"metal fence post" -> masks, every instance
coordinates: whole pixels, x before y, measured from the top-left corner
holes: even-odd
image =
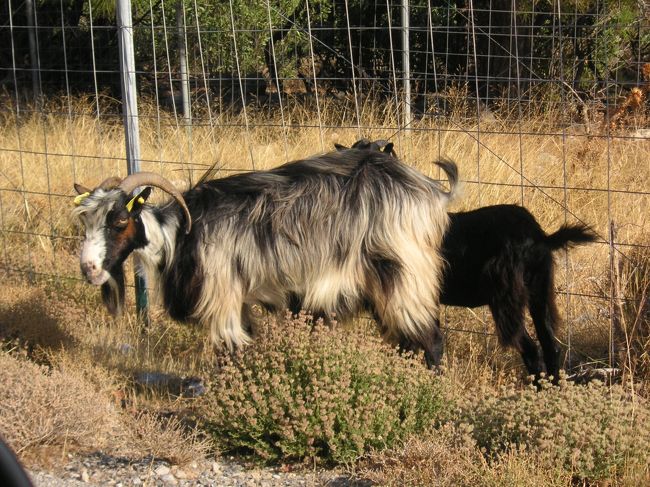
[[[189,125],[191,121],[190,103],[189,96],[189,79],[187,61],[186,38],[184,12],[182,0],[178,0],[176,7],[176,15],[178,42],[178,48],[181,84],[181,90],[183,110],[183,119],[185,125]]]
[[[125,132],[125,139],[128,175],[140,171],[140,156],[139,129],[136,84],[136,77],[133,42],[133,30],[130,0],[117,0],[116,15],[117,19],[120,71],[121,86],[123,109],[123,120]],[[136,273],[135,278],[136,307],[139,318],[148,324],[148,296],[144,279]]]
[[[25,5],[26,19],[28,35],[29,48],[31,68],[31,72],[33,96],[36,104],[40,103],[41,97],[41,93],[39,80],[40,72],[40,62],[38,54],[36,35],[34,20],[34,0],[26,0]]]
[[[410,70],[410,42],[409,35],[410,25],[409,0],[402,0],[401,18],[402,22],[402,59],[404,91],[404,128],[407,128],[411,122],[411,94],[410,79],[411,75]]]

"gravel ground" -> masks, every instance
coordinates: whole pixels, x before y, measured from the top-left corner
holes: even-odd
[[[165,487],[170,486],[204,486],[243,487],[253,486],[266,487],[276,486],[295,487],[301,486],[358,487],[365,487],[370,484],[352,481],[342,473],[334,471],[299,472],[286,472],[275,469],[253,468],[244,467],[233,460],[223,459],[195,462],[181,468],[159,460],[144,460],[134,461],[127,459],[97,454],[90,456],[70,459],[68,464],[59,472],[29,471],[36,487],[40,487],[137,486]]]

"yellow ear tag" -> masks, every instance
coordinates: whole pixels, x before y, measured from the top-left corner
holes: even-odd
[[[129,201],[126,205],[127,210],[130,212],[131,212],[134,204],[136,200],[137,200],[139,204],[144,204],[145,200],[139,195],[137,195]]]
[[[81,205],[82,201],[90,195],[89,191],[84,193],[79,195],[75,197],[73,201],[76,206],[77,206]]]

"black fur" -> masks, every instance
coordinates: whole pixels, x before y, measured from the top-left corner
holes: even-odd
[[[122,264],[116,266],[109,271],[114,282],[112,286],[110,281],[101,285],[101,293],[102,299],[107,309],[112,316],[120,316],[125,296],[125,279]]]
[[[140,219],[141,204],[135,202],[131,212],[126,211],[127,195],[123,195],[122,200],[116,204],[114,208],[108,212],[104,231],[107,244],[106,255],[104,259],[103,266],[111,275],[113,282],[104,283],[101,287],[101,297],[111,315],[116,316],[121,314],[125,295],[125,281],[123,269],[123,264],[126,259],[135,249],[144,247],[148,243],[143,225]],[[151,188],[146,188],[141,194],[145,200],[149,195]],[[125,233],[125,226],[118,226],[119,221],[127,221],[127,228]]]
[[[553,234],[546,235],[531,213],[522,207],[515,205],[496,205],[459,213],[450,213],[451,223],[443,241],[443,255],[448,263],[444,273],[440,303],[453,306],[473,307],[488,305],[495,320],[497,332],[502,345],[515,347],[520,353],[529,373],[537,377],[544,370],[538,349],[524,327],[524,308],[528,307],[541,345],[546,373],[557,380],[559,372],[559,350],[555,337],[559,317],[555,303],[553,250],[595,241],[597,236],[585,225],[565,225]]]

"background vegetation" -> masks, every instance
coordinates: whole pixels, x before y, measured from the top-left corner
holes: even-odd
[[[27,190],[2,192],[2,235],[3,281],[0,302],[0,335],[5,352],[4,383],[16,384],[17,393],[0,400],[7,417],[0,425],[26,461],[36,464],[63,451],[81,453],[100,447],[137,457],[149,454],[180,461],[203,454],[207,447],[268,464],[294,462],[327,466],[343,463],[353,474],[386,485],[573,485],[573,481],[637,485],[648,480],[647,333],[647,255],[643,246],[648,232],[647,198],[640,196],[650,179],[650,147],[647,140],[565,137],[552,129],[556,118],[549,111],[526,123],[519,143],[513,145],[509,121],[493,120],[477,145],[470,132],[455,130],[467,117],[466,97],[459,95],[446,126],[422,121],[409,136],[393,137],[405,161],[433,177],[440,177],[430,162],[438,155],[456,158],[465,181],[463,194],[450,209],[457,210],[495,202],[523,202],[550,232],[563,220],[579,217],[607,236],[609,214],[615,222],[624,257],[618,285],[623,296],[620,358],[610,355],[612,277],[609,245],[601,242],[558,256],[556,287],[564,320],[559,335],[569,373],[617,362],[625,373],[622,387],[565,385],[538,393],[528,389],[519,356],[498,346],[485,311],[446,308],[442,315],[446,338],[445,369],[439,377],[426,372],[420,357],[405,359],[381,342],[371,321],[363,317],[350,329],[312,328],[307,319],[269,321],[258,333],[254,345],[231,357],[213,353],[203,330],[169,321],[153,303],[151,325],[143,332],[133,313],[113,321],[105,315],[96,289],[78,280],[78,229],[69,216],[74,179],[91,185],[109,174],[124,174],[122,127],[97,118],[91,102],[76,100],[72,119],[55,108],[68,100],[49,100],[50,115],[2,120],[0,172],[7,187]],[[357,129],[339,127],[352,110],[343,102],[328,101],[321,109],[329,128],[320,130],[312,112],[298,106],[286,114],[303,129],[284,132],[277,118],[270,120],[264,111],[249,113],[251,150],[242,143],[241,114],[224,115],[212,126],[179,127],[163,112],[160,127],[149,104],[142,104],[143,168],[159,171],[183,187],[215,160],[220,161],[219,175],[250,168],[251,155],[258,169],[307,155],[323,144],[349,143],[357,138]],[[142,373],[178,378],[202,377],[209,391],[199,398],[184,398],[173,384],[142,385]],[[382,110],[370,103],[361,110],[366,126],[385,127],[395,124],[393,107]],[[89,429],[74,416],[90,417],[86,408],[108,412]],[[37,436],[42,420],[56,426],[56,434]],[[388,128],[365,131],[368,137],[390,137]],[[628,114],[631,123],[644,125],[644,112]],[[521,186],[521,172],[537,186]],[[14,414],[25,407],[35,412],[30,416]],[[28,379],[21,371],[33,367]],[[567,190],[558,184],[566,176]],[[610,187],[610,194],[593,189]]]
[[[180,4],[134,0],[143,170],[158,171],[184,188],[217,161],[217,176],[274,166],[365,137],[392,139],[402,159],[433,178],[442,177],[431,162],[442,156],[457,161],[465,189],[449,210],[457,211],[495,203],[523,203],[549,232],[579,219],[593,226],[602,241],[557,255],[556,290],[563,320],[558,336],[568,375],[616,364],[622,371],[621,384],[562,385],[537,392],[529,389],[518,354],[498,346],[487,310],[442,309],[446,346],[442,374],[425,371],[421,357],[403,357],[380,340],[370,318],[362,315],[351,328],[315,326],[307,317],[266,319],[252,346],[231,356],[212,350],[202,329],[169,321],[153,301],[150,326],[144,330],[131,311],[118,320],[106,317],[96,289],[80,281],[78,268],[79,226],[69,218],[74,181],[92,185],[113,174],[125,175],[123,129],[121,125],[113,1],[37,1],[42,98],[33,100],[24,3],[1,4],[0,25],[8,25],[11,12],[14,29],[0,29],[1,102],[0,125],[0,378],[9,392],[0,399],[0,432],[31,466],[98,449],[132,458],[153,456],[181,463],[220,451],[265,464],[344,465],[352,475],[383,485],[643,485],[649,483],[650,269],[648,254],[650,158],[648,90],[650,85],[649,33],[644,3],[575,1],[556,2],[517,2],[517,13],[509,13],[511,1],[474,2],[474,24],[491,30],[473,29],[466,3],[452,2],[427,9],[427,2],[411,1],[412,103],[416,116],[408,131],[399,131],[401,104],[394,99],[401,89],[401,56],[390,57],[389,14],[394,54],[401,50],[397,3],[348,1],[309,1],[313,39],[309,45],[306,3],[293,0],[263,2],[187,0]],[[176,6],[183,6],[187,29],[195,124],[188,128],[179,122],[169,102],[178,86]],[[208,391],[195,399],[182,394],[184,379],[201,377]],[[272,23],[279,79],[275,81],[269,55]],[[351,48],[360,96],[352,98]],[[240,64],[247,112],[243,112],[236,63]],[[231,16],[236,20],[237,60],[234,55]],[[284,112],[279,113],[277,90],[283,92]]]
[[[133,12],[139,87],[143,93],[164,92],[177,83],[179,66],[176,12],[181,7],[186,30],[189,63],[196,91],[206,86],[215,99],[229,102],[241,94],[232,77],[243,76],[246,102],[265,96],[267,89],[314,91],[314,70],[323,89],[341,95],[352,90],[352,77],[360,80],[359,88],[389,98],[400,86],[394,86],[394,79],[402,79],[400,2],[321,0],[272,0],[268,2],[187,0],[173,2],[133,0]],[[632,0],[605,3],[585,0],[562,1],[559,14],[556,1],[516,2],[497,0],[473,2],[473,12],[462,0],[438,4],[417,0],[410,2],[410,59],[414,104],[426,112],[426,94],[444,93],[450,86],[477,83],[477,94],[489,104],[501,98],[542,99],[578,96],[584,102],[619,94],[621,89],[640,82],[639,63],[649,62],[650,34],[645,3]],[[114,0],[71,0],[67,1],[37,0],[39,80],[46,95],[61,92],[85,93],[104,92],[116,98],[120,95]],[[25,2],[4,3],[0,9],[0,24],[8,26],[10,14],[15,29],[0,30],[0,66],[18,68],[18,88],[30,85],[31,70]],[[0,84],[15,93],[13,76],[6,73]],[[567,84],[562,86],[545,81],[560,78]]]

